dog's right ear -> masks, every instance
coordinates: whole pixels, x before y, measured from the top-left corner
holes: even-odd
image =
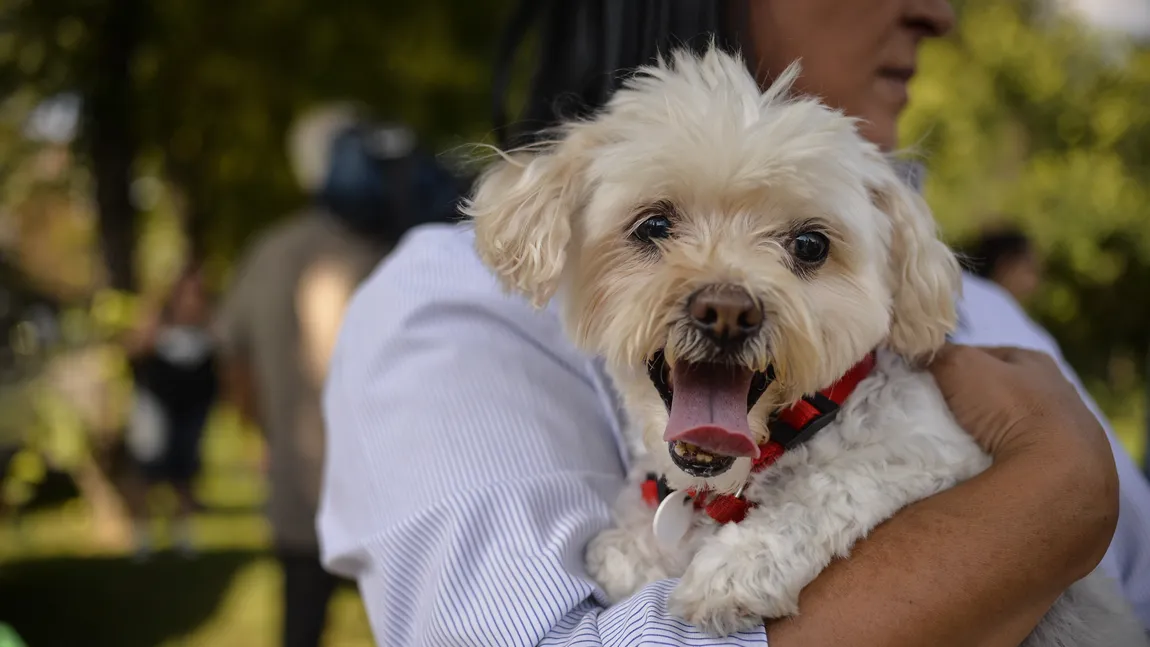
[[[961,271],[955,255],[937,236],[937,227],[932,214],[924,199],[901,179],[892,173],[886,176],[880,185],[872,188],[872,197],[876,206],[887,215],[891,222],[890,273],[893,290],[891,329],[887,343],[889,348],[909,361],[918,362],[928,359],[941,348],[957,323],[956,300],[961,292]]]
[[[474,219],[477,249],[481,258],[498,276],[504,285],[527,296],[536,307],[544,306],[558,288],[571,237],[572,219],[582,200],[582,165],[568,141],[543,152],[517,152],[506,155],[482,175],[475,192],[463,211]]]

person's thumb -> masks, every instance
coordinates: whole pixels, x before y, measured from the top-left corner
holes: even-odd
[[[966,377],[980,369],[989,369],[1000,360],[977,347],[958,344],[948,342],[944,347],[937,352],[928,367],[930,371],[941,385]]]

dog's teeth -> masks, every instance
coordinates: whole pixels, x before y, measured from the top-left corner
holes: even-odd
[[[674,446],[674,450],[677,455],[685,457],[687,453],[683,443],[676,443]]]
[[[702,463],[710,463],[713,461],[713,457],[708,454],[700,452],[696,454],[695,459]]]

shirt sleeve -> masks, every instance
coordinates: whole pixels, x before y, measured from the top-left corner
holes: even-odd
[[[432,226],[416,232],[363,286],[350,306],[335,354],[324,402],[328,431],[324,491],[318,520],[323,560],[329,570],[357,580],[378,645],[499,646],[565,645],[626,647],[642,645],[767,645],[764,629],[716,640],[668,614],[666,601],[675,581],[654,582],[623,602],[609,607],[582,565],[585,544],[610,523],[610,508],[624,481],[624,468],[611,420],[586,359],[569,346],[552,314],[535,312],[522,301],[503,295],[471,251],[470,237],[458,228]]]
[[[1047,332],[1031,320],[1009,294],[989,282],[969,276],[964,279],[964,296],[960,309],[962,316],[955,342],[974,345],[993,346],[1007,345],[1046,352],[1054,358],[1067,378],[1077,389],[1087,407],[1093,412],[1106,431],[1113,450],[1119,479],[1119,516],[1115,536],[1100,566],[1120,584],[1124,595],[1144,626],[1150,632],[1150,485],[1118,440],[1105,416],[1062,355],[1057,343]]]

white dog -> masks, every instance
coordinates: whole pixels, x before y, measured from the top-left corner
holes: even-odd
[[[929,374],[911,368],[940,348],[954,324],[960,270],[952,253],[937,237],[931,213],[875,146],[858,135],[855,121],[811,98],[790,96],[796,65],[762,93],[741,60],[713,49],[702,57],[683,52],[632,77],[596,117],[564,125],[553,142],[509,154],[485,174],[467,211],[474,219],[479,254],[508,287],[542,305],[562,289],[566,328],[581,348],[602,356],[623,396],[636,465],[617,509],[618,527],[603,532],[587,549],[587,568],[611,598],[618,599],[659,578],[682,577],[670,603],[675,614],[720,636],[798,612],[798,593],[836,557],[901,508],[987,469],[990,460],[956,424]],[[1146,637],[1108,582],[1094,575],[1071,588],[1027,642],[1032,645],[1142,645]]]

